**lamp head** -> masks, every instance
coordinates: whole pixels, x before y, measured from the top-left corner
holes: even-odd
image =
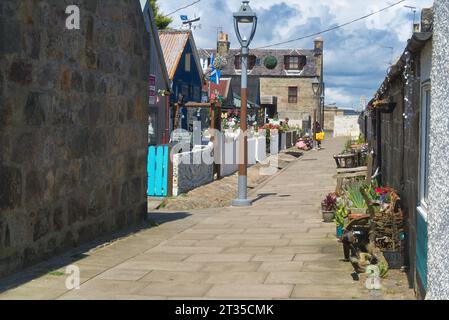
[[[255,34],[257,26],[257,16],[255,12],[251,8],[249,5],[249,1],[243,0],[239,12],[233,13],[235,31],[238,39],[242,47],[248,47],[250,44]],[[239,25],[241,24],[252,24],[252,28],[251,33],[249,36],[242,35]]]

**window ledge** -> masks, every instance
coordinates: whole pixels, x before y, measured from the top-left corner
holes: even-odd
[[[419,213],[426,222],[428,221],[428,209],[422,205],[420,205],[417,207],[418,215]]]

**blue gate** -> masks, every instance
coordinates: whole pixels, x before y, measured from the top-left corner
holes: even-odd
[[[148,196],[157,197],[166,197],[168,194],[168,182],[169,150],[168,146],[159,146],[158,147],[150,146],[148,152],[148,162],[147,166],[148,174],[148,190],[147,192]]]

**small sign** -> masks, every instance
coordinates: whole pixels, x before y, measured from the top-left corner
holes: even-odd
[[[156,81],[156,76],[154,75],[150,75],[149,78],[149,104],[152,105],[156,105],[157,101]]]

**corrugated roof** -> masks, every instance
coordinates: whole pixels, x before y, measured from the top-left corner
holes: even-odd
[[[190,35],[190,31],[174,30],[168,30],[166,31],[159,31],[159,36],[164,56],[165,62],[170,80],[173,80],[174,76],[183,53],[185,47]]]

